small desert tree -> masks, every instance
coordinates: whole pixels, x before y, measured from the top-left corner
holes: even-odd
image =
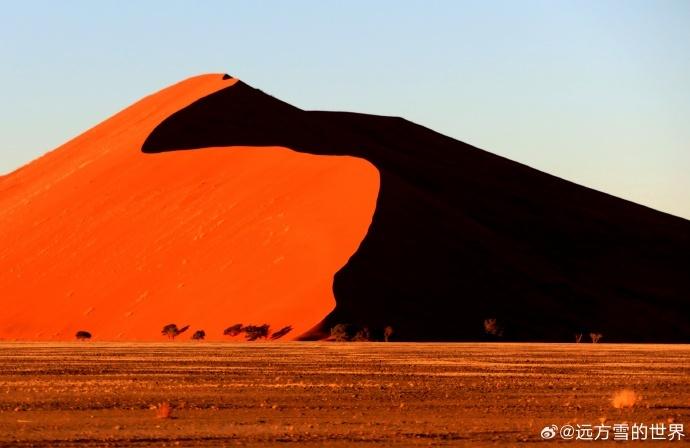
[[[582,339],[583,335],[582,333],[576,333],[575,336],[575,343],[580,343]]]
[[[347,326],[344,324],[338,324],[332,327],[330,332],[333,339],[337,342],[343,342],[349,340],[349,336],[347,330]]]
[[[503,330],[498,324],[496,318],[486,318],[483,324],[485,333],[492,336],[499,337],[503,336]]]
[[[279,339],[287,334],[291,331],[292,331],[292,326],[287,326],[273,333],[270,338],[271,340],[275,340]]]
[[[204,340],[206,335],[205,331],[203,330],[197,330],[192,336],[191,340]]]
[[[266,339],[268,336],[270,327],[267,323],[260,326],[250,325],[243,328],[244,334],[245,332],[245,337],[247,341],[255,341],[262,338]]]
[[[364,327],[358,331],[357,332],[352,339],[352,341],[357,342],[366,342],[370,340],[370,335],[368,327]]]
[[[161,334],[168,337],[170,339],[174,340],[174,338],[186,331],[189,327],[189,325],[185,326],[179,329],[176,324],[172,323],[167,325],[162,328]]]
[[[384,340],[385,342],[389,342],[389,340],[393,333],[393,328],[390,326],[386,326],[384,330]]]
[[[91,339],[92,336],[90,332],[82,330],[76,332],[76,339],[79,340],[87,340]]]
[[[175,335],[176,337],[179,331],[176,324],[169,324],[164,326],[161,332],[162,335],[166,336],[170,339],[174,339]]]
[[[589,334],[592,343],[598,343],[599,341],[603,336],[601,333],[597,333],[593,332]]]
[[[224,330],[223,335],[233,337],[239,335],[243,330],[243,324],[239,323],[229,327]]]

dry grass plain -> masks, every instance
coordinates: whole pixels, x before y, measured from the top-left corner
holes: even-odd
[[[177,343],[0,343],[0,446],[108,446],[129,447],[152,446],[278,446],[345,447],[529,445],[549,445],[540,438],[541,427],[551,424],[592,424],[676,422],[690,425],[690,345],[555,344],[273,343]],[[643,398],[632,408],[618,410],[611,405],[614,392],[625,387]],[[156,405],[170,403],[170,418],[157,418]],[[593,443],[601,447],[613,442],[559,441],[566,446]],[[675,444],[684,446],[688,438]]]

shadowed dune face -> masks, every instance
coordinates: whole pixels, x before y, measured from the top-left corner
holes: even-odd
[[[379,170],[381,181],[378,203],[369,232],[356,253],[337,274],[334,285],[337,307],[309,336],[320,338],[336,323],[351,323],[369,327],[380,333],[386,325],[392,325],[398,338],[410,340],[482,339],[487,336],[482,325],[486,318],[496,319],[505,340],[572,340],[574,333],[602,332],[608,341],[690,341],[690,224],[686,221],[557,178],[494,155],[397,118],[344,113],[302,111],[239,82],[206,97],[171,115],[150,134],[141,150],[154,153],[222,146],[285,146],[301,152],[320,155],[346,155],[368,160]]]
[[[163,325],[173,322],[205,330],[208,339],[223,339],[223,329],[233,324],[270,324],[273,330],[293,326],[287,340],[311,328],[333,309],[332,277],[355,252],[369,226],[375,206],[379,182],[378,171],[367,161],[351,157],[320,157],[277,146],[262,148],[208,148],[203,151],[143,154],[140,149],[149,133],[166,117],[202,97],[234,84],[236,80],[215,75],[190,79],[142,100],[77,138],[19,170],[0,179],[0,289],[3,311],[0,315],[0,339],[72,339],[78,330],[88,330],[97,339],[156,340]]]

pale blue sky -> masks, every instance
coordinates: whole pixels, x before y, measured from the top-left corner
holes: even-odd
[[[75,136],[143,96],[189,76],[207,72],[227,72],[279,98],[306,109],[344,110],[401,116],[467,142],[555,175],[690,219],[690,1],[370,1],[97,1],[0,1],[0,173],[9,172]]]

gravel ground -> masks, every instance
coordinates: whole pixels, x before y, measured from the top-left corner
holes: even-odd
[[[155,343],[4,343],[0,343],[0,446],[108,446],[129,447],[152,446],[281,446],[332,447],[463,446],[552,444],[605,446],[616,442],[563,440],[559,432],[564,425],[613,425],[619,423],[665,424],[667,437],[669,424],[683,424],[688,437],[672,444],[684,447],[690,438],[690,349],[689,345],[414,343]],[[632,408],[615,408],[611,397],[623,388],[633,392]],[[557,435],[548,443],[541,438],[542,427],[557,424]],[[653,443],[650,432],[642,445]]]

